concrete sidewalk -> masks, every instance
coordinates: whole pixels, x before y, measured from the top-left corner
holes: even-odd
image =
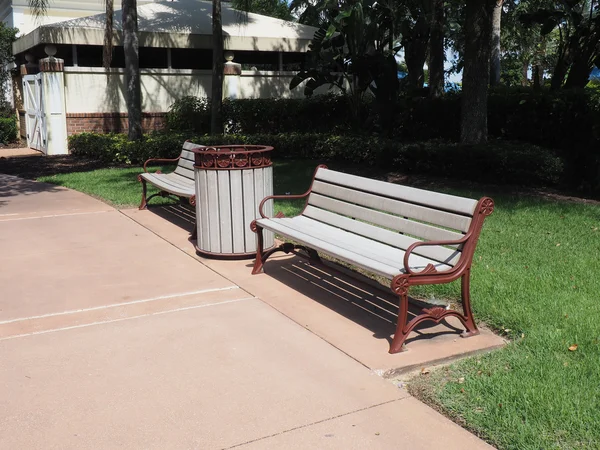
[[[65,189],[0,175],[0,416],[0,448],[13,449],[131,449],[215,449],[236,447],[258,449],[306,448],[349,449],[437,449],[491,448],[486,444],[416,400],[310,330],[287,317],[234,280],[228,270],[214,270],[128,216],[85,195]]]

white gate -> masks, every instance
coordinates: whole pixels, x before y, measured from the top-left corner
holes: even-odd
[[[43,153],[47,153],[46,123],[43,108],[42,83],[42,73],[34,75],[25,75],[23,78],[23,89],[24,105],[26,113],[25,117],[27,142],[28,147],[42,151]]]

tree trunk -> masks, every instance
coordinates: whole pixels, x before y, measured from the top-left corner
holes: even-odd
[[[416,23],[412,27],[409,21],[404,21],[401,26],[402,36],[402,42],[405,52],[405,60],[408,72],[407,77],[407,82],[410,88],[415,90],[423,88],[424,82],[424,65],[427,58],[427,49],[429,40],[430,26],[428,18],[423,15],[418,18]]]
[[[129,131],[128,135],[130,140],[137,140],[141,139],[143,134],[141,122],[141,83],[139,67],[139,46],[138,35],[137,4],[136,0],[123,0],[122,5],[123,40],[125,60],[126,103],[128,114]]]
[[[492,33],[491,50],[490,73],[490,85],[495,86],[500,83],[501,73],[501,28],[501,21],[503,0],[497,0],[495,3],[492,18]]]
[[[495,0],[466,0],[465,37],[465,44],[463,78],[461,112],[461,144],[478,144],[487,142],[487,101],[490,61],[492,17]]]
[[[435,98],[442,96],[444,92],[444,62],[445,58],[444,47],[444,0],[432,0],[432,21],[431,26],[430,49],[429,74],[429,93],[430,97]]]
[[[212,5],[213,57],[212,83],[211,96],[211,135],[223,134],[222,105],[224,58],[224,49],[221,14],[221,0],[213,0]]]
[[[528,79],[529,61],[527,60],[522,62],[521,71],[521,86],[526,87],[524,86],[528,86]]]
[[[557,60],[552,76],[550,89],[555,90],[559,89],[563,86],[565,78],[572,61],[571,54],[567,43],[564,48],[559,49]]]
[[[537,64],[533,66],[532,74],[533,86],[534,91],[540,91],[541,89],[542,71],[541,66]]]

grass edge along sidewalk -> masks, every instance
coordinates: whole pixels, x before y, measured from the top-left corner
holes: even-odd
[[[486,222],[475,255],[472,280],[472,294],[475,317],[514,340],[504,349],[458,362],[418,378],[409,385],[412,392],[500,449],[600,448],[600,342],[600,276],[600,206],[489,192],[485,188],[452,189],[436,186],[430,188],[474,198],[491,194],[496,202],[496,211]],[[136,179],[139,168],[103,169],[82,174],[73,173],[40,178],[40,180],[65,186],[96,196],[117,205],[138,205],[141,189]],[[317,161],[281,161],[275,167],[275,193],[280,194],[305,192]],[[459,299],[459,285],[454,283],[449,285],[422,287],[413,291],[416,296]],[[302,205],[291,202],[275,206],[290,216]]]

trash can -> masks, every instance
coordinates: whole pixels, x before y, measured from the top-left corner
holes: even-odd
[[[258,145],[224,145],[194,149],[195,159],[194,167],[195,179],[197,237],[196,250],[201,256],[235,259],[252,258],[256,255],[256,234],[250,230],[250,223],[259,217],[258,208],[261,201],[267,196],[273,195],[273,177],[271,155],[273,147]],[[272,232],[264,231],[265,249],[274,246],[274,236]],[[264,209],[265,214],[272,216],[273,202],[266,202]]]

